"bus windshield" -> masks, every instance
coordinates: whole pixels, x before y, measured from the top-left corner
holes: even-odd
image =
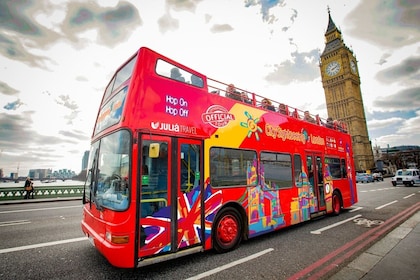
[[[88,180],[91,201],[95,203],[98,208],[107,208],[115,210],[124,210],[128,208],[129,188],[129,152],[130,134],[127,130],[122,130],[102,138],[99,143],[93,144],[99,149],[95,152],[95,156],[91,162],[90,171]]]

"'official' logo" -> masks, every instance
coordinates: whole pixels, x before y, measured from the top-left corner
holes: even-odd
[[[213,105],[208,108],[206,112],[202,114],[202,122],[207,123],[216,128],[221,128],[226,126],[230,121],[235,120],[235,116],[233,114],[229,113],[227,109],[220,105]]]

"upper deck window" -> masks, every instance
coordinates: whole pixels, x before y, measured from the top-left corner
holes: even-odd
[[[96,123],[94,133],[95,135],[105,129],[117,123],[121,120],[122,113],[127,93],[128,87],[126,87],[121,90],[113,97],[101,107]]]
[[[135,64],[137,57],[138,56],[135,56],[122,67],[116,74],[111,81],[106,89],[105,94],[103,101],[104,103],[110,97],[112,92],[120,86],[131,77]]]
[[[192,85],[203,88],[204,83],[202,78],[196,75],[163,60],[159,59],[157,62],[156,67],[156,73],[159,75],[175,80]]]

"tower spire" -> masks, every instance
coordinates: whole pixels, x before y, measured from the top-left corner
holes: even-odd
[[[327,9],[329,18],[328,25],[327,29],[325,34],[327,34],[337,29],[337,28],[331,16],[330,8],[328,7]]]

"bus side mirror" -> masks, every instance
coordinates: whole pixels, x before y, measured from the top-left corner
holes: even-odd
[[[149,147],[149,157],[152,158],[157,158],[159,157],[160,145],[159,143],[151,143]]]

